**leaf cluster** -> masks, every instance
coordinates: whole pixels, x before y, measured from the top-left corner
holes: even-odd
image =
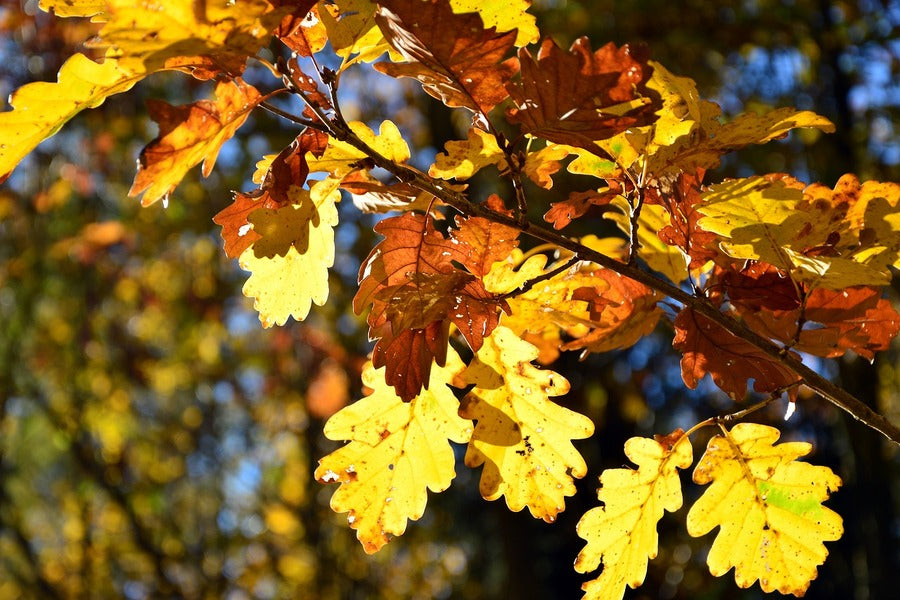
[[[828,469],[795,462],[811,449],[801,442],[776,445],[777,429],[749,423],[723,425],[785,395],[794,403],[803,385],[900,444],[897,427],[802,363],[802,353],[830,359],[851,351],[869,358],[886,349],[900,329],[900,315],[881,294],[900,262],[900,186],[843,176],[833,188],[776,173],[716,182],[706,179],[726,153],[778,139],[801,127],[833,132],[830,121],[811,112],[785,108],[723,120],[719,106],[699,97],[694,81],[671,73],[641,48],[608,44],[595,48],[583,37],[566,49],[541,36],[524,0],[504,3],[457,0],[213,1],[162,0],[137,5],[116,0],[76,3],[47,0],[40,5],[62,17],[90,17],[102,25],[91,45],[104,55],[98,63],[78,53],[62,66],[57,83],[30,83],[11,95],[12,110],[0,114],[0,180],[7,178],[20,160],[81,110],[94,107],[160,70],[216,81],[213,97],[177,107],[155,101],[147,107],[160,132],[143,150],[131,193],[147,205],[165,202],[187,172],[199,163],[208,177],[221,147],[255,111],[269,111],[297,127],[294,142],[259,161],[254,190],[239,193],[217,216],[226,252],[250,273],[242,292],[253,300],[264,328],[302,319],[328,299],[339,203],[348,195],[362,212],[390,214],[374,227],[381,237],[360,269],[353,310],[366,315],[373,352],[362,381],[373,392],[330,418],[325,436],[348,443],[320,460],[316,480],[338,484],[331,508],[344,514],[367,552],[375,552],[423,514],[428,491],[443,492],[456,474],[451,442],[466,444],[465,465],[481,468],[480,494],[552,523],[588,468],[572,442],[592,435],[592,421],[552,400],[568,392],[568,380],[548,367],[562,352],[599,353],[628,348],[668,320],[687,388],[695,388],[706,375],[737,403],[753,392],[766,398],[755,406],[657,439],[630,439],[624,452],[639,468],[606,470],[600,478],[599,506],[583,516],[577,531],[588,543],[575,564],[579,573],[604,568],[584,589],[590,598],[621,598],[626,586],[639,586],[657,549],[656,522],[682,505],[678,473],[693,463],[689,435],[704,425],[721,427],[694,470],[694,482],[711,485],[688,513],[687,530],[696,537],[720,527],[707,561],[714,576],[734,568],[736,584],[802,595],[827,554],[823,544],[842,535],[841,519],[821,504],[841,483]],[[427,94],[472,119],[464,140],[448,140],[427,171],[414,168],[405,135],[388,119],[377,128],[345,119],[340,105],[341,76],[348,69],[368,69],[418,82]],[[562,170],[580,176],[586,187],[542,208],[543,222],[531,220],[534,185],[549,191]],[[511,181],[511,198],[467,194],[467,180],[485,169]],[[604,238],[567,235],[571,223],[596,226],[599,213],[622,234]],[[249,60],[271,73],[270,90],[241,79]],[[279,97],[300,99],[303,110],[288,111],[271,101]],[[337,70],[319,65],[325,55],[341,61]]]

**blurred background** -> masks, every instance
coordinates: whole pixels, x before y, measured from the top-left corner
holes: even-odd
[[[343,201],[329,305],[314,310],[307,322],[264,331],[240,289],[246,275],[224,255],[212,216],[231,202],[232,190],[250,190],[254,162],[286,145],[298,131],[268,114],[256,114],[224,148],[212,177],[201,181],[196,168],[173,194],[168,209],[159,204],[143,209],[127,196],[139,150],[157,134],[143,107],[149,97],[180,104],[209,96],[212,87],[179,74],[160,74],[78,117],[24,162],[0,191],[0,598],[226,598],[230,600],[300,598],[578,598],[583,580],[571,567],[584,542],[574,534],[579,516],[597,504],[595,490],[601,469],[624,465],[623,442],[631,436],[666,432],[736,408],[710,384],[691,393],[681,382],[668,324],[627,351],[590,357],[585,366],[566,354],[553,366],[574,384],[562,403],[591,417],[598,427],[592,438],[576,443],[591,469],[555,525],[549,525],[478,496],[478,474],[460,464],[451,489],[430,497],[426,515],[376,556],[365,556],[345,518],[327,508],[333,488],[312,481],[316,460],[339,445],[322,437],[324,419],[361,394],[357,377],[368,349],[364,322],[349,309],[359,264],[376,241],[371,220]],[[542,32],[564,45],[585,33],[597,48],[605,42],[643,42],[670,71],[696,79],[703,95],[720,103],[727,115],[784,105],[817,111],[837,123],[835,135],[802,134],[731,156],[708,179],[779,171],[831,185],[846,171],[867,179],[897,181],[900,170],[900,2],[807,0],[635,0],[631,2],[536,0],[533,9]],[[900,579],[900,487],[898,450],[824,402],[802,396],[796,416],[782,425],[783,403],[753,419],[781,426],[785,438],[811,441],[816,448],[809,460],[832,467],[845,482],[828,503],[845,518],[845,536],[834,544],[807,598],[894,599]],[[463,138],[466,121],[409,84],[358,68],[344,74],[342,98],[347,116],[377,123],[387,117],[400,124],[422,169],[447,140]],[[91,36],[96,26],[82,20],[57,20],[37,11],[37,1],[0,0],[0,98],[29,81],[54,80],[61,63]],[[643,587],[626,597],[670,599],[760,598],[760,589],[738,590],[731,574],[713,579],[703,563],[711,536],[696,540],[686,536],[683,511],[660,522],[661,548]],[[900,418],[899,347],[869,363],[852,357],[818,365],[825,373],[896,421]],[[486,175],[472,182],[476,198],[505,188]],[[575,176],[560,177],[552,196],[587,186]],[[271,90],[264,71],[251,66],[245,78]],[[530,189],[538,219],[548,197]],[[697,457],[707,441],[702,432],[693,440]]]

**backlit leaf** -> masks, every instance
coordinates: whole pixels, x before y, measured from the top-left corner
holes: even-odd
[[[575,570],[581,573],[594,572],[602,563],[603,569],[599,577],[583,585],[586,599],[607,600],[619,600],[623,597],[626,585],[634,589],[642,584],[646,576],[648,560],[656,557],[658,550],[658,536],[656,528],[665,511],[674,512],[681,508],[683,500],[680,481],[677,470],[689,467],[694,460],[689,438],[679,429],[671,435],[656,440],[637,437],[629,439],[625,444],[625,454],[639,469],[607,469],[601,474],[598,497],[604,506],[589,509],[578,523],[577,533],[588,542],[576,559]]]
[[[106,9],[107,4],[106,0],[39,0],[39,7],[46,12],[50,12],[56,16],[61,17],[91,17],[103,13]]]
[[[495,27],[500,34],[512,30],[517,30],[515,45],[521,47],[537,41],[540,36],[534,16],[527,13],[532,0],[449,0],[454,13],[467,13],[476,12],[481,16],[485,28]]]
[[[507,85],[515,104],[506,114],[510,121],[521,125],[523,132],[561,144],[566,144],[594,151],[600,150],[593,142],[608,138],[630,127],[649,123],[654,119],[652,102],[638,94],[649,92],[645,86],[651,70],[646,61],[634,56],[628,46],[617,48],[610,43],[593,53],[587,38],[580,38],[565,52],[550,39],[544,40],[536,59],[525,49],[520,49],[521,83]]]
[[[99,106],[110,96],[127,91],[145,76],[144,72],[133,72],[120,66],[116,61],[108,59],[98,63],[81,54],[75,54],[64,63],[59,72],[57,83],[41,82],[30,83],[16,90],[10,97],[10,104],[14,109],[0,114],[0,182],[5,180],[18,163],[41,142],[54,134],[67,122],[82,110]]]
[[[587,302],[590,326],[588,331],[562,346],[564,350],[580,349],[585,353],[591,352],[600,353],[630,347],[644,336],[652,333],[662,313],[656,302],[660,299],[657,293],[650,288],[638,282],[627,278],[609,269],[598,268],[593,272],[593,276],[605,282],[603,286],[586,286],[574,291],[573,298]]]
[[[348,440],[348,444],[321,459],[315,473],[316,480],[323,483],[340,483],[331,500],[331,508],[337,512],[347,512],[349,522],[367,554],[375,552],[385,545],[391,537],[404,534],[408,520],[418,520],[424,512],[428,491],[441,492],[448,488],[455,475],[455,456],[449,441],[465,443],[472,435],[472,423],[457,415],[459,403],[447,384],[462,370],[462,362],[451,348],[445,367],[433,368],[429,387],[409,402],[404,402],[384,380],[384,369],[375,369],[369,362],[363,372],[363,384],[373,389],[372,394],[346,407],[329,419],[324,430],[326,437],[335,440]]]
[[[551,402],[549,397],[565,394],[570,386],[561,375],[534,367],[531,363],[538,355],[537,349],[517,336],[510,330],[501,326],[494,330],[463,374],[465,381],[475,386],[462,401],[460,415],[477,421],[465,458],[466,465],[473,467],[484,465],[480,485],[481,494],[490,501],[505,495],[510,510],[518,511],[527,506],[533,516],[552,523],[564,508],[564,498],[575,493],[573,478],[582,478],[587,472],[585,462],[570,441],[589,437],[593,432],[593,423],[586,417]]]
[[[191,168],[202,162],[202,175],[207,178],[211,172],[221,147],[243,125],[250,113],[263,99],[255,88],[239,79],[219,83],[216,88],[214,100],[203,100],[186,105],[174,106],[159,100],[148,100],[148,108],[151,118],[159,124],[159,136],[142,150],[138,163],[138,171],[129,193],[132,197],[143,194],[142,204],[146,206],[168,196]]]
[[[368,305],[372,307],[368,319],[371,339],[377,339],[372,362],[378,367],[387,365],[385,378],[405,400],[412,399],[427,384],[432,362],[442,365],[451,321],[457,326],[473,350],[480,348],[483,340],[497,324],[503,303],[485,289],[480,279],[456,266],[470,264],[476,271],[484,267],[478,264],[468,243],[446,238],[435,229],[430,217],[406,212],[401,216],[382,220],[374,229],[386,238],[376,246],[361,267],[359,277],[360,285],[354,300],[354,309],[359,315]]]
[[[662,205],[644,203],[637,220],[637,232],[638,248],[633,250],[654,270],[661,273],[677,284],[686,280],[688,275],[688,266],[685,254],[678,247],[669,245],[661,240],[657,233],[669,223],[669,213]],[[632,231],[631,216],[632,206],[624,197],[620,196],[612,200],[611,205],[617,209],[604,216],[614,222],[631,240]]]
[[[328,297],[328,270],[334,263],[334,227],[339,220],[335,202],[340,198],[337,192],[315,205],[301,188],[294,188],[293,197],[297,203],[274,213],[266,213],[261,222],[269,226],[278,221],[280,211],[296,211],[300,216],[294,220],[294,225],[308,223],[308,230],[301,226],[302,234],[298,233],[296,227],[286,228],[275,224],[273,233],[264,229],[256,243],[263,241],[268,250],[280,250],[289,243],[285,255],[273,251],[271,258],[257,256],[254,246],[248,247],[240,257],[240,267],[252,273],[241,290],[245,296],[254,297],[254,306],[264,327],[284,325],[290,316],[302,321],[308,314],[312,303],[322,306]],[[276,239],[267,242],[266,234]],[[300,243],[295,239],[286,239],[300,236]],[[284,235],[286,229],[294,235]]]
[[[891,277],[888,267],[898,262],[900,252],[900,184],[868,182],[861,185],[854,175],[846,175],[839,180],[834,189],[815,184],[803,189],[802,184],[771,178],[756,177],[729,181],[714,186],[704,196],[705,203],[698,208],[706,216],[699,221],[700,226],[725,238],[720,246],[730,256],[741,259],[763,260],[791,274],[793,278],[810,286],[838,290],[846,287],[887,284]]]
[[[469,178],[482,169],[490,165],[496,165],[501,172],[507,168],[506,156],[499,147],[496,138],[491,134],[476,128],[469,128],[467,140],[459,141],[449,141],[445,143],[445,152],[437,155],[434,163],[429,170],[429,175],[443,179],[454,179],[464,180]]]
[[[779,361],[769,356],[745,340],[733,334],[718,324],[688,308],[684,308],[675,319],[675,335],[672,346],[684,353],[681,363],[683,381],[689,388],[694,389],[705,374],[710,373],[716,385],[736,400],[744,399],[750,378],[754,380],[753,390],[762,393],[774,392],[800,380],[799,376]]]
[[[485,114],[508,96],[504,86],[518,69],[518,61],[514,58],[504,59],[514,46],[516,32],[499,33],[493,28],[485,28],[481,17],[474,13],[456,14],[448,2],[441,0],[383,0],[376,15],[376,20],[389,43],[408,62],[398,63],[383,62],[375,65],[377,69],[394,77],[413,77],[421,82],[426,92],[452,107],[463,107]]]
[[[687,515],[687,532],[695,537],[704,535],[716,527],[721,527],[706,558],[713,576],[721,576],[734,567],[736,584],[745,589],[758,580],[763,591],[802,596],[828,554],[823,542],[838,540],[844,531],[841,517],[821,504],[841,485],[841,480],[827,467],[815,466],[795,460],[811,452],[811,445],[804,442],[792,442],[774,445],[781,433],[775,428],[751,423],[740,423],[724,435],[712,439],[694,471],[693,481],[699,484],[713,483],[694,504]]]
[[[303,0],[293,5],[276,9],[266,0],[210,0],[200,3],[189,0],[145,0],[138,2],[123,0],[108,0],[103,27],[91,43],[92,47],[105,49],[107,57],[115,58],[124,69],[147,73],[163,69],[176,69],[185,71],[200,79],[211,79],[221,73],[234,76],[241,74],[247,60],[266,44],[284,16],[292,13],[304,15],[315,2]]]
[[[334,0],[333,2],[323,3],[319,15],[326,29],[328,40],[337,55],[346,58],[357,54],[360,60],[371,62],[387,51],[389,47],[375,21],[376,4],[368,0]]]

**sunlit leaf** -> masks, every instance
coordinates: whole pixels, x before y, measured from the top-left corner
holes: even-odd
[[[552,523],[564,508],[564,498],[575,493],[573,478],[582,478],[587,472],[585,462],[570,441],[589,437],[594,431],[593,423],[586,417],[551,402],[548,398],[565,394],[569,388],[568,382],[559,374],[538,369],[530,363],[538,356],[537,349],[517,336],[510,330],[501,326],[494,330],[463,374],[465,381],[475,386],[463,399],[459,415],[478,421],[465,456],[466,465],[474,467],[484,465],[480,486],[481,494],[490,501],[505,495],[510,510],[518,511],[527,506],[533,516]]]
[[[447,384],[462,370],[462,362],[451,348],[445,367],[435,367],[431,372],[430,386],[408,402],[404,402],[384,380],[384,369],[374,369],[369,363],[363,371],[363,383],[374,390],[372,394],[350,405],[331,417],[325,426],[325,435],[332,440],[348,440],[348,444],[321,459],[315,473],[316,480],[323,483],[341,483],[330,500],[333,511],[349,513],[348,520],[367,553],[375,552],[385,545],[391,537],[403,534],[409,520],[418,520],[424,512],[428,490],[439,493],[447,488],[455,476],[455,456],[449,441],[465,443],[472,434],[472,423],[457,415],[459,403]]]
[[[142,150],[138,163],[138,171],[128,195],[135,196],[142,195],[142,204],[146,206],[168,196],[191,168],[202,162],[202,173],[205,178],[210,174],[222,145],[243,125],[250,113],[263,99],[254,87],[238,79],[217,84],[214,100],[203,100],[186,105],[174,106],[159,100],[148,101],[149,114],[159,125],[159,136]]]
[[[447,2],[436,0],[386,0],[381,2],[375,18],[389,43],[408,62],[402,63],[381,62],[376,65],[376,69],[395,77],[413,77],[421,82],[426,92],[450,106],[463,107],[485,114],[508,96],[504,86],[518,69],[518,61],[514,58],[505,58],[512,50],[516,36],[515,32],[499,33],[493,28],[485,29],[481,18],[474,13],[456,14]]]
[[[501,33],[513,30],[517,31],[515,45],[521,47],[537,41],[540,36],[536,23],[536,18],[527,12],[532,0],[449,0],[454,13],[476,12],[481,16],[485,28],[496,27],[497,31]]]
[[[681,485],[677,470],[689,467],[693,461],[692,447],[689,439],[679,430],[671,435],[657,439],[634,437],[625,442],[625,454],[639,469],[607,469],[601,474],[598,498],[604,505],[591,509],[583,515],[577,526],[578,535],[588,542],[576,559],[575,570],[581,573],[594,572],[602,563],[603,569],[599,577],[583,585],[586,599],[619,600],[623,597],[626,586],[636,588],[642,584],[646,576],[648,560],[656,557],[658,550],[658,536],[656,528],[665,511],[675,512],[683,505]]]
[[[683,308],[675,320],[675,335],[672,346],[684,353],[681,363],[683,383],[694,390],[704,375],[710,373],[716,385],[735,399],[743,399],[746,394],[749,380],[754,380],[753,389],[761,393],[773,392],[790,386],[800,380],[799,376],[778,360],[771,357],[745,340],[733,334],[720,325],[688,308]]]
[[[811,452],[811,445],[804,442],[789,442],[774,446],[781,433],[776,428],[750,423],[740,423],[724,435],[712,439],[694,471],[693,481],[699,484],[713,483],[694,504],[687,515],[687,529],[691,536],[702,536],[717,527],[721,527],[706,558],[713,576],[721,576],[734,567],[736,584],[745,589],[758,580],[763,591],[802,596],[828,553],[823,542],[838,540],[843,532],[842,518],[821,504],[841,485],[841,480],[827,467],[815,466],[795,460]]]
[[[146,72],[134,72],[121,67],[116,61],[108,59],[98,63],[81,54],[76,54],[67,60],[60,69],[57,83],[41,82],[30,83],[16,90],[10,97],[10,104],[15,110],[0,113],[0,182],[7,178],[16,165],[42,141],[56,133],[67,122],[82,110],[99,106],[109,96],[127,91],[145,76]]]
[[[335,203],[340,198],[337,193],[316,204],[299,188],[295,188],[294,197],[298,203],[274,212],[264,212],[259,217],[264,226],[260,238],[240,256],[240,267],[252,273],[242,288],[245,296],[254,297],[254,306],[264,327],[285,324],[289,316],[302,321],[308,314],[312,303],[322,306],[328,297],[328,270],[334,263],[334,227],[339,219]],[[291,211],[290,226],[278,223],[283,211]],[[264,242],[265,248],[261,257],[256,256],[255,243]],[[277,254],[287,246],[284,256]],[[261,208],[256,210],[268,211],[272,209]]]

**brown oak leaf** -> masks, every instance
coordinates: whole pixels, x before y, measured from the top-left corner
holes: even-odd
[[[600,353],[630,347],[642,337],[652,332],[662,313],[657,306],[658,296],[652,289],[640,283],[622,276],[609,269],[598,269],[592,274],[609,285],[601,289],[590,287],[584,287],[575,291],[573,299],[587,301],[591,320],[590,328],[585,335],[563,345],[562,350],[582,349],[585,354],[589,352]]]
[[[678,177],[669,193],[659,194],[660,203],[664,205],[669,213],[670,224],[660,230],[657,235],[664,243],[681,248],[691,260],[688,268],[694,269],[701,268],[707,261],[715,259],[718,254],[715,244],[717,240],[716,235],[701,228],[697,223],[703,216],[696,208],[703,200],[701,194],[701,183],[705,172],[699,168],[695,174],[682,173]]]
[[[148,100],[147,107],[151,118],[159,124],[159,136],[143,149],[138,160],[138,171],[128,195],[135,196],[143,193],[142,204],[148,205],[167,197],[191,168],[202,162],[202,176],[209,177],[221,147],[243,125],[250,113],[263,99],[256,88],[238,79],[218,83],[212,100],[202,100],[186,105],[174,106],[160,100]]]
[[[686,307],[677,316],[674,323],[676,332],[673,342],[673,347],[683,352],[681,363],[683,381],[690,389],[695,389],[703,376],[709,373],[718,387],[737,400],[745,396],[750,378],[754,380],[753,389],[760,393],[770,393],[800,381],[800,377],[790,369],[745,340],[733,334],[715,322]]]
[[[463,263],[468,271],[479,277],[484,277],[491,269],[493,263],[507,258],[514,248],[518,247],[518,239],[519,231],[511,227],[480,217],[469,217],[464,219],[457,218],[457,229],[452,232],[452,238],[467,247],[466,259]],[[501,199],[496,195],[491,195],[486,202],[487,206],[496,212],[507,213]]]
[[[524,132],[555,142],[583,148],[594,153],[601,152],[595,141],[609,138],[631,127],[651,124],[655,119],[654,111],[660,107],[660,96],[646,88],[652,69],[647,63],[647,59],[627,45],[617,49],[612,42],[592,53],[588,38],[577,39],[568,51],[561,50],[551,39],[545,39],[535,59],[527,49],[520,48],[521,82],[508,84],[507,88],[516,105],[506,112],[510,121],[521,125]]]
[[[261,188],[247,193],[236,193],[233,203],[215,215],[212,220],[223,228],[221,233],[227,257],[237,258],[261,236],[254,231],[248,218],[251,213],[260,208],[275,210],[290,203],[288,192],[291,186],[302,186],[310,172],[305,157],[306,152],[321,155],[327,143],[327,136],[312,129],[307,129],[274,158],[265,174]]]
[[[574,191],[563,201],[551,203],[551,208],[544,214],[544,220],[552,225],[557,230],[564,228],[574,220],[583,216],[594,206],[604,206],[609,204],[615,197],[621,193],[621,188],[616,182],[612,182],[612,187],[601,190]]]
[[[444,366],[450,323],[455,324],[473,350],[479,349],[485,337],[497,326],[504,303],[485,289],[481,280],[457,267],[470,261],[468,245],[446,237],[434,229],[431,219],[423,215],[407,213],[380,222],[374,230],[385,237],[372,251],[360,269],[360,285],[354,300],[354,310],[359,314],[369,305],[371,309],[368,319],[370,339],[378,339],[373,354],[373,365],[386,367],[385,379],[405,401],[411,400],[428,384],[432,362]]]
[[[455,14],[449,3],[441,0],[381,0],[375,19],[385,38],[408,62],[404,63],[377,62],[376,69],[394,77],[411,77],[420,81],[427,93],[453,107],[464,107],[485,114],[509,96],[504,86],[518,69],[518,61],[514,58],[503,59],[512,51],[517,35],[516,30],[498,34],[495,27],[485,29],[481,17],[476,13]]]

